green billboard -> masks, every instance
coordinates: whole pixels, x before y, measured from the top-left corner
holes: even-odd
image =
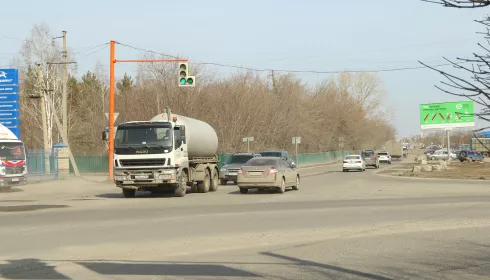
[[[474,105],[473,101],[462,101],[460,102],[450,102],[442,103],[420,104],[420,121],[421,129],[438,129],[447,128],[470,127],[475,126]]]

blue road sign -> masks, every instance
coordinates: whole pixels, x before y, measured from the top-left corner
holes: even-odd
[[[19,101],[19,95],[15,93],[3,94],[0,93],[0,101]]]
[[[0,102],[0,111],[12,111],[19,110],[19,103],[16,101],[12,101],[14,102]]]
[[[18,93],[19,91],[19,87],[17,86],[0,86],[0,93]]]
[[[20,120],[18,119],[11,119],[9,120],[0,120],[0,124],[1,124],[7,127],[19,127],[20,125]]]
[[[8,127],[9,130],[16,135],[18,139],[21,139],[20,134],[20,127]]]
[[[19,111],[0,111],[0,119],[11,119],[18,118],[19,116]]]
[[[0,69],[0,85],[18,85],[19,81],[19,74],[18,69],[13,68],[10,68],[6,69]]]

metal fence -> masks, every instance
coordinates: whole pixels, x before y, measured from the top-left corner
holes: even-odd
[[[353,154],[360,154],[360,151],[331,151],[333,152],[314,153],[298,154],[298,156],[294,155],[292,157],[298,167],[312,165],[330,164],[341,161],[346,155]],[[95,174],[108,173],[108,156],[74,156],[80,173],[91,174],[89,173]],[[226,162],[232,154],[227,153],[225,154],[218,154],[219,159],[219,168],[226,163]],[[70,162],[70,173],[73,175],[74,171]]]
[[[56,151],[51,152],[47,154],[42,150],[27,150],[26,154],[28,177],[28,182],[36,181],[55,180],[59,179],[58,156]],[[49,169],[45,160],[45,155],[49,160]]]

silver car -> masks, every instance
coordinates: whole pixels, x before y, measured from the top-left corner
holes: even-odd
[[[236,153],[232,155],[227,161],[220,169],[219,173],[220,185],[226,185],[228,181],[233,181],[236,185],[237,181],[237,177],[238,171],[246,162],[255,157],[259,157],[262,155],[255,153]]]

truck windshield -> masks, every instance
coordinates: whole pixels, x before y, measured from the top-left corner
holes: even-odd
[[[1,143],[0,141],[0,159],[3,160],[24,160],[25,158],[24,148],[23,144],[19,143]]]
[[[115,148],[122,148],[130,146],[135,147],[162,147],[172,151],[173,145],[173,131],[172,127],[154,126],[149,126],[143,125],[141,126],[128,126],[118,127],[115,138]]]

